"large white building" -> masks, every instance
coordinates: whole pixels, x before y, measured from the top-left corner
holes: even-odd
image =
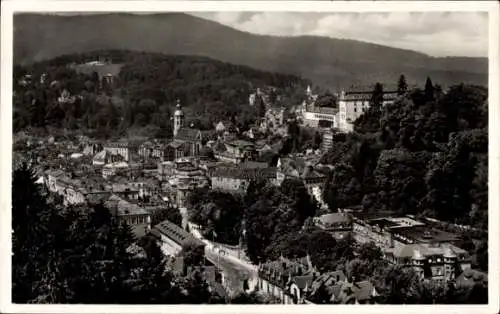
[[[359,90],[343,91],[338,96],[338,108],[330,107],[321,107],[316,105],[317,95],[312,94],[310,87],[307,88],[307,100],[300,106],[296,112],[302,119],[302,123],[307,126],[318,128],[327,128],[336,129],[342,132],[352,132],[354,121],[360,117],[365,112],[369,109],[372,91]],[[393,102],[397,96],[397,92],[384,92],[384,98],[383,105]]]

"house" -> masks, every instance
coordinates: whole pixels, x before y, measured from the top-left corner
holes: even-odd
[[[197,246],[205,247],[204,243],[185,230],[171,222],[166,220],[158,224],[153,227],[150,232],[154,236],[155,236],[162,251],[166,256],[174,256],[178,255],[181,251],[183,246],[188,243],[192,243]]]
[[[332,213],[313,218],[314,223],[320,228],[332,234],[336,239],[340,239],[344,238],[353,231],[353,218],[351,214],[345,213]]]
[[[113,184],[112,187],[112,193],[118,196],[123,199],[133,201],[137,201],[139,197],[139,190],[135,187],[133,185],[127,184]]]
[[[63,177],[65,174],[65,172],[59,169],[55,170],[50,169],[45,172],[46,180],[45,180],[47,187],[50,192],[56,193],[58,192],[58,188],[56,184],[58,179],[59,178]]]
[[[254,160],[256,156],[256,152],[254,144],[250,142],[242,140],[234,140],[217,144],[214,148],[214,154],[215,158],[221,161],[230,163],[237,164],[241,163],[246,160]]]
[[[278,298],[284,304],[301,304],[305,303],[305,298],[312,286],[312,284],[319,274],[315,269],[312,264],[309,256],[294,260],[290,260],[281,256],[279,260],[269,262],[259,265],[258,270],[258,290],[265,294]]]
[[[321,193],[326,176],[314,169],[311,162],[299,157],[292,158],[288,157],[283,157],[278,160],[277,169],[276,184],[279,185],[286,179],[296,179],[302,181],[311,196],[315,197],[318,202],[322,203]]]
[[[218,167],[212,170],[209,174],[212,189],[218,189],[231,192],[245,193],[251,180],[271,180],[275,178],[276,174],[276,168],[267,167],[266,163],[264,168],[250,164],[250,165],[235,167],[228,166],[224,167]]]
[[[132,230],[137,239],[139,238],[147,233],[151,228],[151,218],[149,213],[145,210],[136,204],[130,202],[126,200],[115,194],[112,194],[109,198],[104,204],[117,219],[119,223],[125,222],[132,227]]]
[[[92,160],[92,164],[96,166],[102,166],[106,164],[117,162],[124,160],[122,155],[115,154],[111,153],[107,150],[103,150],[97,153],[96,153]]]
[[[128,172],[129,168],[129,166],[127,162],[113,162],[115,163],[106,164],[102,169],[102,174],[103,178],[107,179],[114,176]]]
[[[215,129],[217,133],[222,134],[225,132],[234,133],[238,133],[238,128],[230,121],[220,121],[215,125]]]
[[[386,260],[392,263],[413,268],[420,277],[442,282],[450,281],[454,281],[457,275],[466,269],[470,269],[471,265],[467,252],[457,247],[450,244],[432,244],[425,243],[421,244],[417,244],[401,245],[384,250],[384,256]]]
[[[130,143],[126,142],[108,142],[103,145],[103,149],[107,151],[113,155],[121,155],[125,161],[129,162],[131,158],[131,150],[130,152],[131,147]]]
[[[380,295],[376,289],[370,281],[351,282],[347,281],[348,282],[341,282],[333,286],[332,291],[332,296],[329,303],[338,304],[376,304],[376,298]]]
[[[332,297],[334,293],[334,286],[335,286],[347,281],[345,274],[341,270],[324,273],[319,276],[312,282],[311,287],[306,297],[309,303],[322,304],[326,304],[331,303]]]

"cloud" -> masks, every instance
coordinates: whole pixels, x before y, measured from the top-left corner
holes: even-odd
[[[320,13],[286,12],[212,12],[210,13],[196,13],[195,15],[215,21],[240,30],[263,35],[293,36],[306,35],[315,35],[358,40],[423,52],[435,56],[487,56],[488,46],[488,17],[486,13],[472,12],[431,12],[351,13]]]

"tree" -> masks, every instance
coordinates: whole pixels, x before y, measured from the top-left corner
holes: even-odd
[[[151,225],[153,226],[165,220],[168,220],[178,226],[182,226],[182,216],[177,208],[170,207],[170,206],[162,210],[158,211],[157,211],[152,215],[151,220]]]
[[[425,98],[427,101],[431,101],[434,100],[434,86],[430,78],[428,77],[427,77],[425,85]]]
[[[383,86],[382,84],[377,82],[374,87],[370,101],[370,106],[378,110],[380,110],[381,107],[383,103],[384,97],[384,93]]]
[[[383,255],[381,249],[372,242],[368,242],[370,243],[363,243],[359,249],[359,258],[363,260],[373,261],[376,260],[381,260]]]
[[[403,95],[407,92],[408,86],[406,82],[405,76],[402,73],[401,75],[398,82],[398,95]]]
[[[265,302],[264,298],[261,295],[254,291],[255,292],[247,293],[241,293],[232,298],[230,303],[235,304],[264,304]]]
[[[321,146],[322,141],[322,137],[320,133],[316,131],[314,136],[313,149],[319,149]]]
[[[183,260],[184,265],[189,266],[199,266],[203,265],[204,261],[204,246],[199,244],[195,242],[186,242],[182,247],[182,251],[179,253]]]

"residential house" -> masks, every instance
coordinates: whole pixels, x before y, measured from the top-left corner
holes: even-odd
[[[139,189],[130,184],[113,184],[112,187],[112,193],[127,201],[137,201],[139,197]]]
[[[276,184],[279,185],[286,179],[296,179],[302,181],[307,189],[310,195],[316,198],[319,203],[323,202],[321,197],[322,193],[322,189],[326,178],[326,175],[315,170],[311,163],[304,159],[299,157],[292,158],[288,157],[283,157],[278,160],[277,169]]]
[[[259,265],[258,272],[258,290],[265,294],[278,298],[284,304],[301,304],[305,303],[306,296],[311,288],[312,284],[319,274],[315,269],[311,262],[310,257],[307,256],[300,259],[292,260],[282,257],[278,260]]]
[[[147,233],[151,228],[151,218],[149,212],[148,212],[138,205],[128,201],[113,193],[109,198],[104,204],[118,220],[119,223],[125,222],[132,227],[132,230],[137,239],[139,238]]]
[[[256,152],[254,144],[250,142],[242,140],[235,140],[222,143],[220,143],[214,147],[214,154],[215,158],[221,161],[235,164],[239,164],[247,160],[254,160],[256,156]]]
[[[332,291],[332,296],[329,303],[338,304],[375,304],[379,293],[370,281],[366,281],[352,282],[346,281],[348,282],[341,282],[333,286]]]
[[[413,268],[420,277],[430,279],[437,281],[454,281],[457,275],[467,269],[470,269],[471,265],[467,252],[457,247],[450,244],[434,244],[425,243],[421,244],[411,244],[398,246],[384,250],[384,256],[386,260],[392,263]]]
[[[233,167],[229,166],[223,167],[218,167],[211,171],[209,174],[212,189],[218,189],[231,192],[245,193],[251,180],[273,180],[276,175],[276,168],[270,168],[264,163],[265,167],[245,166]]]

